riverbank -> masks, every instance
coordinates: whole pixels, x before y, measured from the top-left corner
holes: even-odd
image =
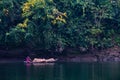
[[[84,53],[71,54],[67,53],[67,55],[57,56],[53,57],[55,56],[53,56],[54,54],[51,55],[50,53],[48,57],[47,54],[42,53],[44,52],[40,52],[38,51],[39,54],[36,53],[35,55],[35,52],[31,52],[31,54],[30,54],[25,50],[27,49],[22,49],[10,50],[6,51],[4,50],[0,50],[0,60],[3,61],[10,61],[8,60],[17,61],[24,61],[27,55],[31,55],[29,56],[33,59],[37,57],[37,58],[41,57],[39,58],[46,58],[44,59],[52,58],[56,58],[57,60],[57,62],[119,62],[120,60],[120,47],[116,46],[114,47],[98,51],[94,51],[91,53],[86,53],[82,54]],[[36,55],[40,55],[39,57]]]
[[[120,47],[116,46],[108,49],[97,51],[93,51],[93,53],[88,54],[90,53],[84,54],[74,55],[70,55],[63,57],[59,57],[58,61],[59,60],[61,62],[119,62],[120,60]]]

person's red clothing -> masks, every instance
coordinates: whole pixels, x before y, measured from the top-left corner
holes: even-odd
[[[28,55],[26,58],[26,62],[28,63],[32,61],[30,57]]]

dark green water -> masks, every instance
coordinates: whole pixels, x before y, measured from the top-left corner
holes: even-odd
[[[43,64],[37,64],[29,65],[29,64],[27,65],[21,62],[17,63],[12,63],[8,62],[10,63],[5,62],[7,63],[0,63],[0,80],[120,80],[120,63],[57,63],[53,64],[53,63],[47,64],[41,63]]]

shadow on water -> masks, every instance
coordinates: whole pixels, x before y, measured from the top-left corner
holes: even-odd
[[[32,64],[16,63],[0,63],[0,79],[3,80],[120,80],[120,63],[38,63]]]

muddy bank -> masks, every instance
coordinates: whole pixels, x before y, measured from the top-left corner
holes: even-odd
[[[72,54],[71,52],[71,54],[63,55],[62,56],[58,55],[56,57],[56,53],[54,54],[55,53],[50,53],[46,52],[46,53],[42,51],[31,51],[27,49],[21,49],[5,50],[0,50],[0,59],[9,60],[14,59],[19,60],[17,59],[24,60],[25,60],[26,56],[27,56],[29,55],[32,59],[37,58],[46,58],[44,59],[49,58],[55,58],[59,61],[56,62],[119,62],[120,60],[120,47],[116,46],[115,47],[103,50],[98,51],[94,51],[91,53],[81,53],[81,52],[76,54]],[[74,52],[73,49],[72,52]]]
[[[59,57],[58,61],[63,62],[119,62],[120,60],[120,47],[116,46],[115,47],[103,50],[99,51],[93,51],[93,53],[83,54],[84,55],[79,54],[81,55],[69,55],[65,57]]]

